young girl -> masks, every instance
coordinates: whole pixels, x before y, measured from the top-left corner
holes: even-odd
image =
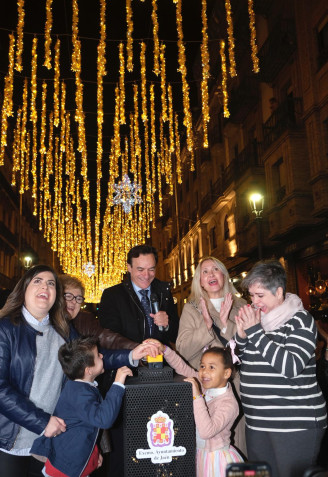
[[[165,345],[160,346],[167,362],[178,373],[186,377],[185,381],[190,382],[192,386],[194,402],[194,415],[196,426],[196,477],[225,477],[225,470],[228,463],[243,462],[242,457],[230,443],[231,428],[239,413],[238,403],[233,393],[229,380],[232,375],[234,362],[238,360],[233,351],[235,344],[232,339],[229,343],[231,347],[221,348],[216,347],[210,348],[203,353],[199,371],[197,372],[186,364],[176,353]]]

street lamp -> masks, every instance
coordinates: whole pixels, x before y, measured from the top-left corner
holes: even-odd
[[[262,215],[264,203],[264,196],[260,193],[256,192],[258,193],[252,193],[249,197],[249,201],[251,209],[251,212],[254,213],[257,225],[258,243],[258,257],[260,261],[262,258],[262,236],[261,229]]]
[[[24,256],[24,268],[27,270],[31,267],[32,263],[32,258],[29,256]]]

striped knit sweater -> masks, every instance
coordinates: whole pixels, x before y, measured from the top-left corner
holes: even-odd
[[[267,332],[258,324],[246,330],[247,338],[243,339],[236,335],[236,341],[239,347],[242,362],[241,369],[241,398],[246,419],[246,425],[253,430],[277,432],[288,432],[316,428],[326,428],[326,404],[316,378],[316,365],[314,352],[316,344],[316,328],[313,317],[306,311],[299,311],[281,327],[273,331]]]

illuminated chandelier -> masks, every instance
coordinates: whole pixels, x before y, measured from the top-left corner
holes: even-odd
[[[142,199],[140,195],[143,187],[139,184],[130,181],[129,175],[125,174],[122,181],[117,184],[115,183],[113,187],[116,193],[113,199],[113,204],[117,205],[121,204],[123,209],[125,213],[130,214],[131,210],[134,205],[142,203]]]

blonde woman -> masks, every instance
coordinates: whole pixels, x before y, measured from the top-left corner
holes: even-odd
[[[191,287],[191,293],[188,300],[183,309],[179,325],[179,330],[176,345],[177,350],[194,369],[199,370],[200,361],[204,348],[216,346],[223,347],[234,335],[236,331],[235,317],[242,306],[246,304],[245,300],[237,297],[237,291],[229,279],[229,275],[227,270],[223,263],[214,257],[204,257],[199,263],[195,271]]]
[[[236,331],[235,317],[242,306],[247,302],[237,296],[237,291],[230,280],[228,272],[223,263],[214,257],[204,257],[197,265],[191,287],[191,293],[188,300],[183,309],[180,320],[179,329],[176,345],[177,350],[194,369],[199,370],[201,357],[205,349],[216,346],[224,349],[229,340],[233,337]],[[238,399],[240,407],[240,413],[232,429],[232,442],[246,457],[245,422],[242,413],[240,399]],[[239,373],[236,373],[233,383],[236,397],[239,397]]]

